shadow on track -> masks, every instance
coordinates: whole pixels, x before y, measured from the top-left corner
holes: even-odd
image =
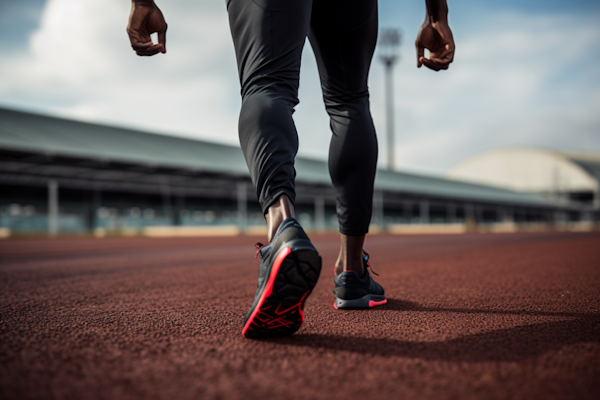
[[[490,314],[511,315],[534,316],[548,316],[571,317],[582,317],[599,316],[598,314],[578,313],[553,312],[525,310],[505,310],[483,309],[454,308],[434,307],[424,307],[415,302],[395,299],[388,299],[388,303],[383,306],[373,308],[364,312],[370,312],[387,311],[391,310],[398,311],[441,312],[455,313],[474,314]]]
[[[444,341],[405,341],[382,338],[369,338],[335,335],[313,334],[298,334],[287,337],[267,340],[269,343],[358,353],[368,355],[390,357],[403,357],[416,359],[439,360],[454,362],[520,361],[553,351],[557,351],[564,346],[582,343],[600,343],[600,314],[577,314],[523,311],[503,311],[436,308],[422,307],[415,303],[397,300],[390,300],[387,308],[400,311],[446,312],[469,313],[560,316],[571,317],[565,320],[527,325],[464,336]]]

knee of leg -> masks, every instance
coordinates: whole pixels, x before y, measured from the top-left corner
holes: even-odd
[[[368,91],[362,91],[360,92],[327,93],[324,93],[323,97],[326,108],[329,113],[350,112],[361,112],[369,109],[369,95]]]
[[[288,100],[274,93],[268,92],[258,92],[247,95],[243,98],[240,116],[240,125],[246,125],[261,124],[267,121],[272,120],[274,116],[287,116],[288,114],[291,116],[294,105]]]

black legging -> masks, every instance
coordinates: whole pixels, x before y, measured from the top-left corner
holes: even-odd
[[[377,139],[369,107],[368,74],[377,38],[378,20],[376,0],[228,0],[227,6],[241,84],[242,106],[239,121],[239,135],[242,149],[264,213],[284,193],[295,203],[294,161],[298,148],[298,138],[292,114],[299,101],[297,97],[302,50],[307,34],[314,51],[319,70],[325,106],[331,120],[332,137],[329,154],[329,170],[335,190],[340,232],[347,235],[362,235],[368,232],[372,210],[373,185],[377,160]]]

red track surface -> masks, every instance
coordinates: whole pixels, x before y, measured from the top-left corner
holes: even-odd
[[[600,399],[600,234],[517,234],[513,235],[417,236],[371,236],[366,246],[379,281],[387,290],[389,304],[369,311],[334,311],[331,272],[337,251],[337,238],[330,236],[313,238],[324,259],[324,272],[306,307],[306,324],[292,337],[260,341],[242,338],[242,321],[253,300],[259,263],[254,258],[254,238],[202,239],[112,239],[12,240],[0,242],[0,399],[245,399],[249,398],[388,399]]]

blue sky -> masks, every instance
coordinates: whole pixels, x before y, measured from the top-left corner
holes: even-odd
[[[398,27],[403,35],[400,62],[395,71],[396,156],[400,169],[440,174],[465,157],[484,150],[510,146],[537,146],[561,149],[600,151],[600,76],[596,49],[600,44],[600,3],[589,1],[518,1],[460,0],[450,1],[450,22],[457,44],[456,58],[449,71],[437,73],[415,68],[414,39],[424,15],[424,1],[410,0],[380,0],[380,27]],[[223,0],[170,0],[159,3],[169,23],[167,56],[139,59],[130,51],[124,31],[129,5],[128,0],[106,0],[102,2],[87,0],[0,0],[0,106],[41,112],[91,121],[132,127],[164,133],[233,144],[237,143],[238,82]],[[329,140],[328,121],[322,105],[314,57],[308,45],[304,51],[299,104],[295,117],[300,137],[300,155],[326,159]],[[380,139],[380,165],[386,165],[382,66],[375,59],[370,79],[371,107]]]

